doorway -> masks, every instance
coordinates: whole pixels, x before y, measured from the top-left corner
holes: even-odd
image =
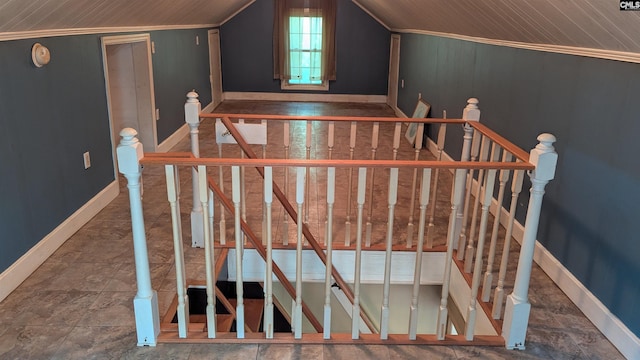
[[[221,71],[220,44],[219,29],[208,30],[209,51],[210,61],[210,78],[212,98],[212,105],[214,109],[223,101],[222,76]]]
[[[155,152],[157,147],[157,139],[155,107],[151,52],[151,42],[149,34],[138,34],[136,35],[112,36],[102,38],[103,60],[111,134],[114,162],[114,170],[117,176],[117,168],[115,150],[120,141],[120,131],[127,127],[134,128],[138,133],[138,138],[143,145],[145,152]]]
[[[391,37],[390,51],[389,72],[388,89],[387,104],[394,109],[397,113],[398,82],[399,76],[399,68],[400,46],[400,35],[394,33]]]

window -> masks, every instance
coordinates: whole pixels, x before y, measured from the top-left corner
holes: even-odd
[[[323,82],[321,77],[322,61],[322,17],[300,16],[291,16],[289,19],[289,45],[290,71],[291,77],[288,81],[289,85],[321,85]]]
[[[329,80],[336,80],[335,51],[335,26],[336,4],[335,0],[275,0],[276,8],[274,22],[274,79],[280,79],[282,89],[297,90],[328,90]]]

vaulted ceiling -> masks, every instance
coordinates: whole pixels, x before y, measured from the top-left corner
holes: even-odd
[[[640,11],[620,11],[619,2],[610,0],[363,0],[353,1],[388,28],[395,31],[430,32],[522,43],[553,45],[636,53],[640,53]],[[264,0],[31,0],[0,0],[0,38],[11,38],[12,34],[36,33],[43,30],[77,30],[98,28],[209,25],[220,25],[252,2]]]

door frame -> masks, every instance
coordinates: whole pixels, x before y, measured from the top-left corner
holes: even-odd
[[[210,62],[210,74],[209,78],[211,87],[212,103],[213,109],[224,100],[224,94],[222,86],[221,58],[220,41],[220,34],[219,29],[212,29],[208,31],[209,58]],[[213,36],[217,35],[217,41],[213,41]],[[215,95],[219,93],[219,97]],[[214,43],[212,48],[212,42]]]
[[[390,44],[389,70],[388,85],[387,104],[393,108],[396,113],[398,109],[397,104],[398,92],[399,74],[400,46],[401,36],[398,34],[392,34]],[[397,42],[397,47],[396,51],[394,51],[394,41]],[[392,63],[393,65],[395,61],[395,68],[392,68]],[[395,94],[395,97],[390,95]]]
[[[153,138],[153,144],[144,144],[156,151],[158,146],[155,104],[155,97],[153,77],[152,54],[152,45],[149,32],[140,34],[108,36],[101,37],[101,41],[103,65],[109,121],[110,134],[112,145],[112,153],[115,179],[119,178],[118,177],[116,149],[120,141],[119,131],[114,130],[113,114],[108,65],[107,52],[107,47],[112,45],[135,44],[143,43],[146,48],[146,54],[148,65],[148,77],[150,104],[149,115],[146,119],[151,119],[151,124],[146,124],[145,129],[151,129]]]

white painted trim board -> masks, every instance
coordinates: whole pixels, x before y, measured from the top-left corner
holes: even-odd
[[[345,102],[368,103],[386,103],[387,99],[387,95],[363,95],[341,94],[329,94],[307,93],[278,93],[256,92],[224,92],[223,97],[225,101],[232,100],[277,101],[305,101],[328,102]]]
[[[8,268],[0,274],[0,301],[2,301],[26,279],[46,260],[69,238],[97,214],[119,194],[119,187],[118,182],[116,179],[75,212],[41,240]]]

